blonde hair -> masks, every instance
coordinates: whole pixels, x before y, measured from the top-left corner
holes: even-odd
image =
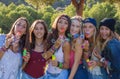
[[[72,16],[71,20],[77,20],[80,24],[80,32],[84,30],[82,30],[83,22],[83,18],[80,16],[77,15],[73,17]]]

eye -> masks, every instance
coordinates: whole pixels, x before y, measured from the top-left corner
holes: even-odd
[[[95,26],[90,25],[89,28],[93,28]]]
[[[58,23],[62,23],[61,19],[60,21],[59,19]]]
[[[65,24],[68,24],[67,20],[66,22],[65,20]]]

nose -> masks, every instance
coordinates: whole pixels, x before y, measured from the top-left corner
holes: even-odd
[[[90,30],[89,28],[88,28],[86,28],[84,29],[86,33],[91,31]]]
[[[105,28],[104,30],[101,31],[105,34],[106,32]]]

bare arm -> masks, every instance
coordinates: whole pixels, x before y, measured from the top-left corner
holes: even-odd
[[[47,60],[52,56],[55,51],[55,50],[59,48],[62,42],[59,38],[58,38],[55,43],[49,50],[42,54],[43,58],[45,58]]]
[[[11,39],[12,35],[7,35],[5,42],[5,45],[0,48],[0,60],[2,58],[5,52],[10,45],[13,39],[12,37]]]
[[[22,68],[23,70],[29,61],[30,57],[30,53],[28,51],[26,56],[23,56],[23,61],[24,61],[22,65]]]
[[[75,48],[75,50],[74,63],[70,73],[69,79],[73,79],[76,72],[79,66],[80,61],[82,54],[82,50],[81,46],[80,41],[79,39],[76,39]]]
[[[64,58],[63,68],[62,66],[63,69],[68,69],[69,67],[69,59],[70,55],[69,57],[70,53],[70,43],[66,41],[63,46]]]

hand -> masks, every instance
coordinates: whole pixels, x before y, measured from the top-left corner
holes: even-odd
[[[47,60],[51,57],[53,53],[50,51],[48,51],[44,53],[43,52],[42,57],[46,60]]]
[[[30,58],[30,53],[28,51],[24,57],[23,55],[23,60],[26,62],[28,62]]]
[[[97,66],[97,62],[93,60],[92,60],[88,62],[88,67],[92,67],[93,68]]]
[[[55,60],[50,60],[50,62],[53,66],[57,67],[58,66],[58,62],[55,58]]]
[[[13,40],[12,36],[13,38],[13,35],[11,34],[7,34],[5,43],[5,47],[8,48],[12,42]]]
[[[95,56],[99,59],[101,59],[102,58],[98,50],[96,49],[94,49],[93,52],[94,56]]]
[[[89,49],[89,44],[88,40],[85,40],[82,45],[82,48],[86,51],[90,50]]]

